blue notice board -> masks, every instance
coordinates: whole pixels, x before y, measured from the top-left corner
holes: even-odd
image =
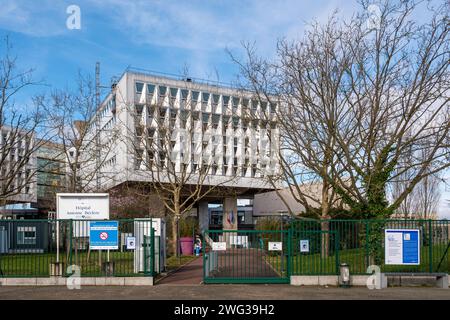
[[[91,221],[90,224],[90,237],[89,241],[91,250],[107,250],[109,249],[114,250],[118,249],[118,221]]]
[[[420,230],[416,229],[385,229],[385,263],[392,265],[420,265]]]

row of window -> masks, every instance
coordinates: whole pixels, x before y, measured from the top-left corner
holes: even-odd
[[[223,223],[223,212],[221,211],[216,210],[212,210],[210,214],[209,224],[212,225],[222,225]],[[245,222],[245,211],[238,210],[237,215],[238,213],[238,218],[237,220],[238,224],[244,224]]]
[[[112,117],[112,119],[106,124],[108,124],[113,118],[115,122],[116,104],[116,98],[114,94],[106,103],[106,105],[99,114],[96,115],[93,121],[89,124],[88,128],[88,132],[92,132],[92,131],[96,125],[96,120],[95,122],[96,117],[99,117],[100,121],[106,117]],[[103,129],[101,130],[106,129],[108,128],[102,128]]]
[[[194,104],[200,102],[204,105],[211,101],[211,105],[218,105],[220,102],[220,97],[222,97],[222,102],[224,106],[228,106],[230,102],[233,109],[237,109],[239,104],[241,104],[244,110],[250,108],[255,111],[258,109],[258,105],[260,104],[262,112],[266,112],[269,107],[271,114],[276,112],[276,103],[269,103],[265,101],[261,101],[254,99],[243,98],[197,91],[175,88],[168,88],[167,86],[159,85],[147,84],[146,94],[152,98],[155,94],[162,98],[169,97],[171,102],[175,101],[180,91],[180,101],[187,101],[190,96],[190,101]],[[143,93],[144,87],[144,82],[135,82],[135,93],[139,95]]]

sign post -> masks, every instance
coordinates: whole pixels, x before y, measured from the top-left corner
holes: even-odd
[[[92,221],[90,224],[90,235],[89,244],[91,250],[109,250],[118,250],[118,221]]]
[[[420,265],[420,229],[385,229],[385,265]]]
[[[57,240],[56,249],[57,253],[56,262],[59,263],[60,257],[59,259],[60,254],[59,245],[60,240],[59,219],[72,220],[91,220],[95,219],[100,220],[109,220],[109,193],[56,193],[56,219],[57,217],[56,226],[56,242]]]

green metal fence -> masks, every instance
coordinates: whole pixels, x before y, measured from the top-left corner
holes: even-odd
[[[417,273],[450,272],[450,251],[449,244],[450,223],[446,220],[328,220],[298,219],[290,222],[286,230],[270,230],[234,231],[212,230],[205,232],[206,251],[204,257],[204,283],[288,283],[290,275],[339,275],[339,265],[346,262],[349,266],[351,274],[357,275],[372,274],[366,269],[373,265],[379,266],[382,272],[412,272]],[[420,265],[388,265],[384,264],[385,246],[385,229],[418,229],[420,236]],[[269,251],[269,242],[282,242],[282,251]],[[223,244],[221,248],[213,248],[219,244]]]
[[[449,244],[450,222],[446,220],[320,220],[295,220],[290,224],[293,231],[292,244],[292,275],[338,274],[339,264],[344,262],[349,265],[351,274],[367,274],[367,268],[371,265],[378,265],[382,272],[415,272],[419,273],[438,272],[450,272]],[[420,265],[385,265],[384,260],[384,229],[420,229]],[[310,251],[306,253],[300,251],[300,240],[308,240],[310,244]]]
[[[351,274],[367,274],[367,268],[372,265],[378,265],[382,272],[450,272],[450,221],[444,220],[293,220],[285,230],[222,231],[216,230],[205,232],[204,278],[209,282],[276,282],[287,283],[290,275],[305,275],[338,274],[339,263],[348,263]],[[150,220],[119,219],[119,248],[115,250],[89,250],[89,221],[69,220],[0,220],[0,277],[49,277],[52,263],[59,262],[64,266],[64,271],[71,265],[79,266],[82,276],[132,276],[153,275],[160,270],[160,242],[165,240],[155,236]],[[384,229],[420,229],[420,265],[385,265],[384,260]],[[227,250],[217,251],[211,247],[213,242],[227,242]],[[127,237],[136,237],[137,249],[127,249],[126,242]],[[282,251],[272,251],[268,249],[269,242],[282,242]],[[309,247],[307,251],[301,249],[300,245],[302,241],[308,243]],[[113,270],[106,268],[108,260]],[[71,276],[70,272],[64,272],[64,276]]]
[[[289,230],[268,230],[264,231],[254,230],[240,230],[236,231],[224,230],[209,230],[204,233],[205,242],[204,267],[204,283],[289,283],[290,267],[290,262],[288,258],[290,249],[290,241]],[[217,245],[222,246],[219,248],[213,248]]]
[[[67,272],[67,267],[73,265],[78,266],[82,276],[96,277],[101,276],[131,276],[154,275],[159,269],[160,249],[160,238],[154,235],[154,231],[151,220],[127,219],[118,219],[118,225],[119,245],[117,250],[90,250],[89,241],[89,221],[83,220],[0,220],[0,277],[48,277],[51,273],[51,265],[57,262],[61,263],[64,271],[62,276],[70,276],[72,272]],[[127,249],[127,237],[134,237],[136,241],[136,249]]]

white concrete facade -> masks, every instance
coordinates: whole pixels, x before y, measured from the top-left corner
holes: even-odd
[[[103,164],[100,171],[102,188],[108,189],[127,181],[149,181],[148,167],[143,163],[156,156],[145,151],[145,145],[149,140],[158,141],[157,122],[162,123],[172,132],[170,151],[177,168],[184,164],[193,169],[201,163],[213,164],[211,171],[203,184],[212,185],[223,183],[223,186],[262,189],[274,189],[264,180],[264,175],[278,173],[279,167],[275,161],[279,146],[279,134],[275,119],[276,106],[256,100],[251,94],[228,88],[186,80],[175,79],[136,72],[127,71],[122,76],[102,104],[98,112],[102,146],[113,131],[121,137],[113,142],[113,150]],[[143,145],[141,154],[137,154],[136,149],[129,145],[130,138]],[[95,118],[88,127],[91,134],[97,132]],[[161,174],[161,180],[167,179]]]

